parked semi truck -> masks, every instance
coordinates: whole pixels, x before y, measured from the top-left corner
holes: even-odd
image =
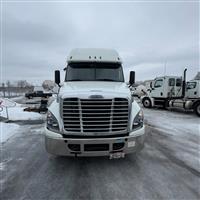
[[[64,83],[60,84],[60,71],[55,70],[55,81],[59,87],[59,91],[56,100],[48,107],[47,121],[45,129],[45,144],[47,152],[57,155],[76,156],[108,156],[114,158],[124,157],[127,153],[135,153],[141,150],[144,145],[145,133],[143,121],[143,113],[140,107],[131,95],[130,86],[134,84],[135,78],[135,72],[130,72],[130,77],[129,84],[124,83],[124,78],[121,59],[115,50],[103,49],[73,49],[69,55],[67,62],[67,66],[65,69],[65,79]]]
[[[52,91],[51,93],[49,92],[45,92],[43,88],[44,87],[35,86],[33,91],[31,92],[26,93],[25,96],[26,98],[31,99],[35,97],[39,97],[48,98],[52,96]]]
[[[192,80],[188,82],[186,82],[186,73],[187,69],[184,70],[184,75],[183,77],[171,76],[165,76],[156,78],[155,80],[151,82],[151,87],[150,89],[141,99],[143,106],[147,108],[156,107],[164,107],[162,108],[173,107],[182,108],[186,110],[193,110],[199,117],[200,115],[200,80]]]

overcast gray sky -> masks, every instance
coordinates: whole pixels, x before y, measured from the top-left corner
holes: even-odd
[[[153,2],[92,2],[70,2],[11,2],[7,1],[2,3],[2,10],[1,17],[2,27],[2,58],[3,81],[8,80],[17,80],[21,79],[29,81],[33,83],[39,83],[46,79],[53,79],[53,74],[55,69],[63,69],[66,63],[66,59],[70,49],[79,47],[112,48],[117,50],[123,59],[126,78],[129,70],[136,70],[136,80],[152,79],[165,73],[164,66],[166,61],[166,74],[173,75],[182,75],[183,68],[188,67],[188,79],[192,79],[199,70],[199,3],[194,1],[178,2],[167,1]]]

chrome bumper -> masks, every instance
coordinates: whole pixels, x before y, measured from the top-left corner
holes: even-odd
[[[129,136],[109,138],[86,138],[82,139],[63,138],[60,134],[50,131],[49,130],[45,128],[45,146],[48,153],[56,155],[65,156],[108,156],[113,153],[117,152],[121,152],[125,154],[127,154],[140,151],[144,146],[145,135],[144,126],[142,128],[130,133]]]

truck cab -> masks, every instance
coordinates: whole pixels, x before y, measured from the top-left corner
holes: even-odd
[[[124,82],[124,78],[121,58],[115,50],[105,49],[73,49],[68,57],[67,64],[65,71],[65,81],[60,85],[60,71],[55,71],[55,81],[60,87],[56,100],[49,106],[47,117],[47,122],[45,128],[45,144],[47,152],[57,155],[76,156],[108,156],[114,158],[124,157],[127,153],[135,153],[141,150],[144,145],[145,134],[143,120],[143,113],[140,107],[131,95],[130,86],[134,84],[134,72],[130,72],[130,80],[128,85]]]
[[[153,97],[160,98],[177,97],[181,96],[182,94],[182,79],[181,77],[173,76],[165,76],[163,77],[159,77],[155,79],[153,83],[152,90],[150,90],[151,96]]]
[[[187,69],[184,70],[184,75],[183,77],[173,76],[165,76],[156,78],[151,82],[151,86],[147,93],[145,93],[145,95],[141,97],[141,101],[144,107],[148,108],[155,107],[163,107],[161,108],[175,107],[182,108],[186,110],[193,110],[199,117],[200,115],[200,81],[198,80],[193,80],[186,83],[186,73]]]
[[[191,99],[200,98],[200,80],[193,80],[188,82],[187,81],[186,90],[186,97]]]

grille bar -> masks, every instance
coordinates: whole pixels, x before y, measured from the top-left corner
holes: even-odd
[[[108,128],[87,128],[88,131],[98,131],[105,130],[105,131],[109,130],[109,126]],[[67,129],[72,130],[78,130],[78,128],[70,128],[70,127]],[[119,128],[115,127],[117,128],[113,128],[111,129],[117,130],[121,130],[121,128]],[[80,128],[79,127],[79,129],[80,129]]]
[[[127,108],[113,108],[105,109],[99,108],[97,110],[105,111],[109,111],[122,110],[120,111],[124,110],[122,111],[127,111]],[[70,108],[66,108],[68,109],[64,108],[62,109],[66,111],[71,110],[69,111],[73,110]],[[86,111],[91,111],[94,109],[92,108],[87,109],[89,108],[83,110]],[[77,111],[81,110],[83,109],[73,109]]]
[[[93,99],[89,99],[67,98],[63,100],[63,108],[62,112],[63,116],[63,122],[65,131],[84,133],[88,133],[93,134],[91,133],[100,134],[110,134],[118,132],[123,133],[127,133],[128,127],[129,109],[128,104],[128,100],[124,98],[104,99],[99,99],[97,100]]]
[[[62,120],[66,123],[78,123],[81,121],[79,120]],[[92,122],[96,123],[100,122],[98,123],[102,123],[109,122],[104,120],[93,121],[89,121],[89,120],[86,122]],[[125,122],[128,120],[119,120],[113,119],[114,122]]]
[[[107,107],[107,109],[110,109],[110,106],[108,105],[86,105],[88,106],[85,105],[80,106],[83,108],[92,109],[95,107],[95,109],[101,109]],[[73,107],[74,109],[78,109],[78,106],[77,105],[73,105],[67,106],[69,105],[63,105],[63,109],[68,109]],[[125,110],[127,107],[127,105],[114,105],[113,104],[112,109],[117,109],[117,107],[120,107],[118,109],[122,109],[124,107]]]
[[[110,112],[104,112],[94,113],[82,112],[82,115],[105,115],[103,114],[107,115],[110,115]],[[119,115],[125,114],[125,115],[129,113],[127,112],[115,112],[114,114],[113,112],[113,116],[115,114],[121,114]],[[78,113],[70,112],[66,112],[64,113],[71,114],[76,114]],[[82,111],[81,109],[80,111]]]
[[[64,113],[63,118],[68,119],[69,117],[70,119],[80,119],[80,117],[79,116],[69,116],[69,115],[66,115]],[[110,118],[110,116],[99,116],[99,117],[97,117],[95,116],[96,119],[101,119],[101,118]],[[115,116],[116,119],[118,118],[118,119],[125,118],[126,116],[123,116],[123,117],[122,116]],[[82,118],[93,118],[93,117],[82,117]],[[64,115],[65,115],[65,116]]]
[[[83,103],[111,103],[112,99],[111,99],[107,101],[101,100],[82,100]],[[71,101],[66,100],[66,101],[62,103],[77,103],[77,101]],[[127,103],[129,102],[121,101],[117,101],[117,103]]]
[[[118,123],[120,124],[115,124],[113,125],[127,126],[127,123],[120,123],[122,124]],[[68,127],[75,126],[77,126],[77,124],[67,124]],[[103,126],[104,127],[108,125],[109,124],[97,124],[99,125],[98,126],[102,127]],[[98,125],[89,125],[90,124],[84,126],[91,127],[96,127]],[[79,124],[78,123],[78,125],[79,125]]]

